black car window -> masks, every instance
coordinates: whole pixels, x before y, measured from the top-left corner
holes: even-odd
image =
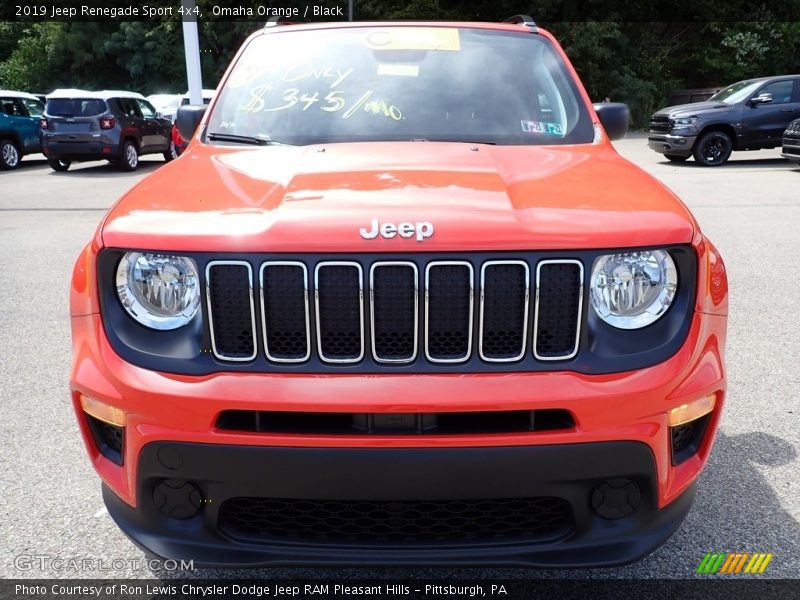
[[[48,100],[46,111],[49,115],[71,117],[85,117],[96,116],[106,112],[106,105],[105,101],[101,99],[77,98],[56,98]]]
[[[15,106],[14,108],[13,100],[8,98],[0,98],[0,109],[2,109],[2,112],[9,116],[14,116]]]
[[[772,104],[777,104],[788,103],[792,101],[793,85],[793,81],[789,80],[783,80],[770,83],[761,88],[756,95],[771,94],[772,96]]]
[[[145,118],[155,118],[155,109],[148,102],[143,100],[137,99],[136,102],[141,113]]]
[[[23,104],[18,98],[3,98],[0,102],[2,102],[2,111],[9,116],[18,117],[29,116],[28,113]]]
[[[120,98],[118,101],[121,107],[123,115],[129,117],[142,117],[141,111],[140,111],[136,101],[132,98]]]

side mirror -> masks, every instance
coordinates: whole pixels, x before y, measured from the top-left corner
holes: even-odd
[[[157,118],[163,118],[163,113],[160,111],[156,111],[155,116]]]
[[[177,113],[176,120],[176,124],[179,133],[184,140],[191,140],[205,113],[207,105],[193,105],[187,104],[179,107]]]
[[[610,140],[616,140],[624,138],[628,130],[630,119],[630,114],[629,107],[623,103],[617,103],[606,102],[602,103],[595,103],[593,106]]]
[[[763,93],[750,99],[750,104],[753,105],[771,103],[773,100],[772,93]]]

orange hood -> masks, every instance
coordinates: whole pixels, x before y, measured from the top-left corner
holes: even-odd
[[[127,193],[111,210],[101,231],[104,244],[109,247],[171,251],[262,252],[405,252],[415,251],[579,249],[651,246],[691,242],[696,224],[684,205],[663,185],[621,157],[607,144],[572,146],[500,146],[429,142],[333,144],[316,146],[216,147],[194,143],[183,157],[161,168]],[[360,228],[370,230],[373,220],[391,224],[430,222],[434,233],[419,243],[416,236],[362,239]]]

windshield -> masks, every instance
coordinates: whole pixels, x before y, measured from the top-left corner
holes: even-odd
[[[30,116],[33,117],[39,117],[43,114],[44,106],[39,100],[36,100],[27,98],[23,98],[22,100],[26,107]]]
[[[235,66],[209,118],[207,132],[269,139],[294,144],[360,141],[438,140],[506,144],[556,144],[591,143],[594,133],[589,114],[562,60],[546,38],[528,33],[436,27],[365,27],[349,29],[275,32],[252,39]]]
[[[46,111],[49,115],[75,117],[86,116],[95,116],[106,112],[106,105],[105,101],[101,99],[83,98],[57,98],[48,100]]]
[[[734,104],[744,100],[760,86],[764,81],[758,81],[749,80],[736,83],[718,92],[709,98],[709,101],[717,101],[724,102],[728,104]]]

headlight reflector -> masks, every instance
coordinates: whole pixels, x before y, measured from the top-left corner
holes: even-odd
[[[156,330],[174,330],[186,324],[197,314],[200,303],[199,281],[197,267],[193,260],[187,257],[149,253],[129,252],[122,257],[116,272],[116,284],[118,296],[122,305],[131,316],[142,325]]]
[[[677,289],[677,272],[674,262],[668,253],[662,250],[643,251],[600,256],[595,259],[592,271],[591,284],[591,301],[597,315],[608,324],[621,329],[638,329],[651,324],[660,318],[673,302]]]

